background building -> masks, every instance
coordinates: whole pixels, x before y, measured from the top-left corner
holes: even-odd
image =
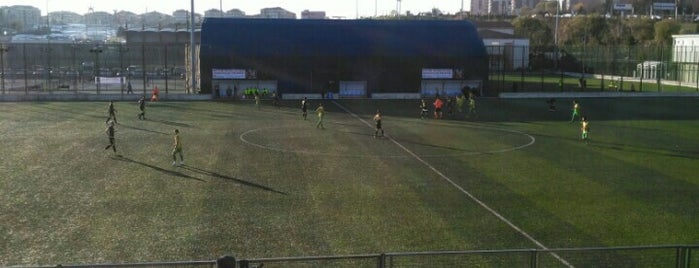
[[[326,13],[323,11],[315,11],[303,10],[301,14],[301,19],[325,19],[326,17]]]
[[[699,85],[699,35],[673,35],[673,56],[672,58],[673,64],[677,64],[678,74],[677,80],[684,83],[693,83]]]
[[[42,21],[41,10],[35,7],[15,5],[16,6],[0,7],[0,27],[11,29],[18,32],[30,30],[37,28],[46,22]]]
[[[279,7],[275,7],[271,8],[267,8],[261,9],[261,11],[259,17],[261,18],[282,19],[296,19],[296,14]]]

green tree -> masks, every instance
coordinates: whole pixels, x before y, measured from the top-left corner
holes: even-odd
[[[611,33],[610,25],[607,23],[610,21],[598,15],[588,15],[586,16],[577,16],[565,21],[561,26],[561,30],[559,38],[559,43],[567,45],[576,45],[584,43],[589,44],[598,44],[602,45],[606,44],[613,43],[616,37]]]
[[[673,20],[662,20],[662,21],[655,23],[655,39],[656,44],[661,45],[672,45],[672,35],[678,34],[681,28],[681,24]]]
[[[540,49],[546,46],[550,46],[553,42],[553,36],[551,28],[542,20],[537,18],[525,17],[517,17],[512,23],[514,27],[514,31],[516,36],[530,39],[530,45],[533,50]]]
[[[652,20],[645,18],[632,18],[625,21],[633,40],[631,43],[633,45],[638,44],[642,45],[646,45],[650,44],[653,40],[655,35],[654,23]]]

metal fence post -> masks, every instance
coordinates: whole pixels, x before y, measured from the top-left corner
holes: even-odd
[[[378,268],[385,268],[386,262],[386,255],[385,253],[381,253],[379,257]]]
[[[678,246],[676,250],[676,267],[679,268],[687,268],[689,267],[688,262],[688,253],[687,255],[688,248],[684,246]]]
[[[691,267],[692,263],[691,264],[692,256],[692,251],[694,251],[694,249],[698,249],[696,247],[694,248],[687,247],[686,258],[687,260],[686,267]]]
[[[236,268],[236,260],[234,257],[230,256],[224,256],[216,260],[216,267],[219,268]],[[242,266],[242,260],[241,262],[241,268]]]
[[[530,262],[530,266],[531,268],[535,268],[538,267],[538,250],[534,249],[532,250],[531,251]]]

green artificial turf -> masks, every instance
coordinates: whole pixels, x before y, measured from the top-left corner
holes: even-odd
[[[453,114],[442,120],[420,119],[417,100],[358,100],[326,101],[325,130],[315,129],[316,116],[313,112],[303,121],[297,101],[285,101],[280,109],[265,104],[258,111],[251,102],[148,102],[145,120],[137,120],[137,103],[116,102],[118,124],[116,137],[117,153],[104,149],[108,142],[105,132],[106,102],[40,102],[0,103],[0,265],[38,265],[210,260],[225,255],[254,258],[361,254],[366,253],[529,248],[551,248],[691,244],[699,240],[699,179],[696,175],[699,153],[699,106],[696,98],[662,98],[654,99],[580,99],[583,114],[590,118],[590,144],[579,141],[579,122],[569,123],[570,100],[557,100],[558,111],[550,113],[544,100],[516,100],[478,99],[476,115]],[[174,128],[180,130],[184,149],[185,165],[173,168],[171,154]],[[378,107],[384,112],[383,126],[388,137],[374,138],[372,115]],[[612,261],[633,258],[622,254],[611,257]],[[506,267],[517,262],[500,259]],[[312,110],[320,102],[311,100]]]

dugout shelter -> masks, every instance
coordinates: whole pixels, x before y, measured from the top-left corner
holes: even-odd
[[[473,23],[463,20],[316,20],[221,18],[206,18],[202,24],[200,54],[200,65],[202,93],[211,93],[215,96],[224,96],[235,88],[234,94],[239,96],[249,88],[294,95],[333,92],[335,97],[368,97],[377,93],[412,93],[430,97],[436,94],[457,95],[465,86],[482,92],[488,78],[488,56],[484,45]]]

